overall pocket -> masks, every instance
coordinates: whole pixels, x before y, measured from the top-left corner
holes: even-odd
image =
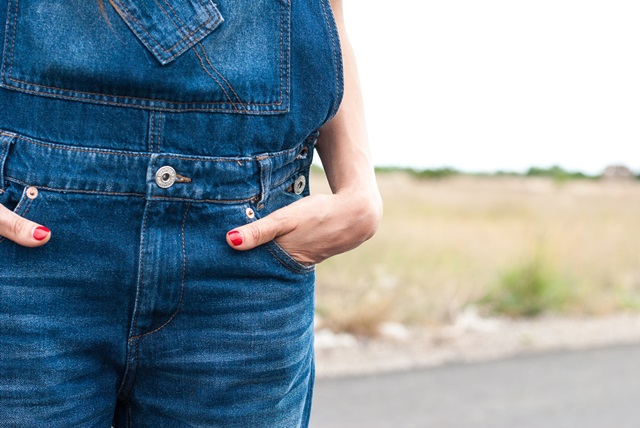
[[[205,111],[248,114],[265,114],[284,113],[289,110],[289,52],[291,4],[289,0],[221,0],[215,4],[210,0],[103,0],[106,20],[96,0],[34,1],[9,0],[0,86],[37,95],[102,104],[170,111]]]
[[[308,167],[303,170],[293,175],[275,188],[270,191],[268,198],[262,209],[258,209],[254,204],[247,204],[246,208],[247,222],[255,221],[268,215],[279,209],[291,204],[309,195],[307,182],[309,177]],[[274,240],[272,240],[263,245],[270,255],[275,259],[283,266],[296,273],[308,273],[315,270],[315,265],[307,265],[302,263],[297,260],[285,249]]]

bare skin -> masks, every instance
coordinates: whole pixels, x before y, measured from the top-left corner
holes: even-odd
[[[369,151],[359,79],[354,54],[345,29],[343,15],[342,0],[330,0],[338,26],[343,55],[345,86],[344,98],[336,116],[320,130],[320,136],[316,148],[321,158],[333,195],[313,195],[300,200],[257,221],[234,229],[227,234],[227,243],[236,250],[248,250],[274,239],[294,258],[304,264],[318,263],[332,256],[355,248],[371,237],[377,229],[382,215],[382,202],[377,186]]]
[[[371,237],[377,229],[382,213],[382,204],[375,178],[369,152],[359,80],[354,55],[344,27],[342,0],[331,0],[340,35],[343,54],[345,89],[343,100],[337,115],[322,128],[316,147],[322,161],[333,195],[312,195],[274,212],[260,220],[234,229],[227,234],[227,242],[233,249],[245,251],[274,239],[294,258],[304,264],[318,263],[334,255],[353,249]],[[20,245],[32,248],[46,244],[52,236],[50,231],[40,241],[33,235],[39,225],[12,212],[0,204],[0,235]],[[235,245],[233,241],[237,242],[242,239],[242,244]],[[42,232],[34,234],[42,237]]]

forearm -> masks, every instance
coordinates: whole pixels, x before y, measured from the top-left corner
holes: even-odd
[[[344,94],[342,103],[335,117],[322,128],[317,145],[318,153],[322,161],[328,181],[333,192],[337,194],[348,192],[352,195],[359,195],[361,208],[368,211],[368,215],[376,217],[376,225],[381,213],[382,205],[376,182],[369,149],[359,77],[354,54],[345,29],[341,0],[331,0],[339,31],[343,56],[344,72]]]

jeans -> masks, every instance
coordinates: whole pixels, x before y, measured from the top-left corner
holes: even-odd
[[[0,204],[22,216],[51,228],[51,240],[42,247],[26,248],[0,237],[0,426],[93,427],[307,427],[314,380],[313,343],[314,267],[301,264],[274,241],[243,253],[226,244],[225,233],[309,195],[308,176],[319,128],[335,114],[342,96],[342,70],[336,29],[327,0],[292,3],[286,0],[158,0],[117,0],[105,3],[105,20],[96,1],[0,0],[0,40],[3,44],[0,89]]]

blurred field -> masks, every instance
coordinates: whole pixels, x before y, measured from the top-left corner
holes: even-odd
[[[640,226],[640,181],[613,181],[571,180],[560,182],[547,178],[458,176],[440,179],[420,179],[404,173],[386,173],[377,175],[385,204],[384,218],[377,235],[358,249],[323,262],[317,268],[317,313],[326,324],[336,330],[373,335],[381,322],[394,321],[417,325],[430,325],[451,322],[468,304],[478,304],[486,310],[516,315],[532,315],[542,311],[590,314],[606,314],[614,311],[640,309]],[[322,172],[314,172],[311,185],[313,193],[330,193]],[[519,304],[529,305],[535,298],[538,311],[519,311]]]

